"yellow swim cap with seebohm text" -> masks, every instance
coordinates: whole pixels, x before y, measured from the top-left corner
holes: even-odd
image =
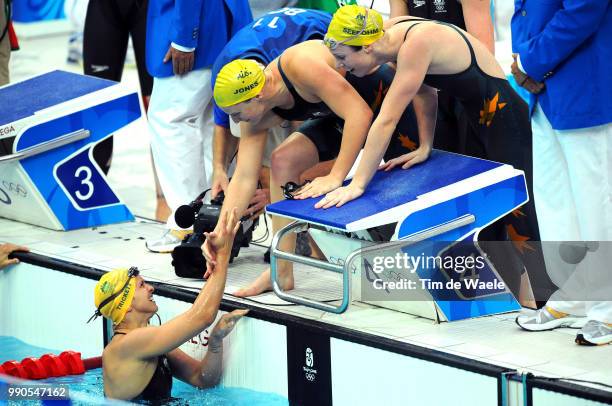
[[[338,9],[334,14],[327,31],[324,42],[329,47],[333,49],[338,45],[362,46],[371,44],[379,39],[383,36],[383,20],[381,15],[375,10],[356,5],[347,5]]]
[[[220,108],[228,107],[248,100],[258,95],[263,87],[265,82],[265,77],[263,69],[255,60],[235,60],[223,66],[216,78],[213,94],[216,103]]]

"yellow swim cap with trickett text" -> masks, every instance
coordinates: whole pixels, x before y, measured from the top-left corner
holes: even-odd
[[[128,269],[115,269],[103,275],[95,286],[94,295],[94,301],[96,306],[102,315],[112,320],[115,324],[119,324],[124,318],[132,302],[136,286],[136,281],[134,277],[130,276]],[[100,308],[100,305],[106,300],[112,297],[114,295],[116,296]]]
[[[263,87],[265,82],[265,76],[262,68],[255,60],[235,60],[223,66],[216,78],[213,94],[216,103],[220,108],[228,107],[248,100],[258,95]]]
[[[338,45],[362,46],[371,44],[383,36],[383,20],[381,15],[377,11],[362,6],[354,5],[347,5],[338,9],[334,14],[327,31],[324,42],[329,47],[333,49]]]

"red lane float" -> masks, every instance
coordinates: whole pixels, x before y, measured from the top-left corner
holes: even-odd
[[[76,375],[83,374],[85,371],[102,367],[102,357],[96,357],[85,359],[81,359],[81,353],[73,351],[64,351],[59,356],[52,354],[45,354],[38,359],[33,357],[24,358],[21,362],[13,361],[7,361],[0,365],[0,374],[7,375],[23,379],[36,380],[69,375]]]
[[[87,370],[102,368],[102,357],[100,356],[98,357],[94,357],[82,360],[84,365],[86,371]],[[80,358],[80,353],[79,356]]]
[[[6,362],[2,364],[2,366],[6,374],[12,376],[24,379],[27,379],[27,374],[24,367],[19,362],[15,361],[6,361]]]
[[[39,359],[32,357],[30,358],[26,358],[21,361],[21,364],[24,368],[26,372],[28,379],[38,380],[39,379],[45,379],[48,375],[43,362]]]

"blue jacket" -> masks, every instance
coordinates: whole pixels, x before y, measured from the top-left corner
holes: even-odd
[[[146,47],[146,63],[149,73],[155,77],[168,77],[173,75],[171,61],[163,64],[163,59],[170,46],[171,42],[187,48],[195,48],[195,56],[194,69],[209,67],[213,64],[217,56],[235,32],[252,21],[251,11],[247,0],[150,0],[148,5]]]
[[[554,129],[561,130],[584,128],[606,124],[612,122],[612,69],[610,64],[612,60],[612,6],[610,0],[515,0],[515,11],[512,21],[512,34],[513,52],[518,53],[523,68],[528,75],[538,81],[544,81],[546,87],[541,95],[530,95],[530,107],[533,111],[534,103],[539,102],[544,113]]]

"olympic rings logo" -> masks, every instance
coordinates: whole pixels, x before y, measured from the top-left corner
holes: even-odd
[[[7,182],[6,180],[2,180],[2,185],[5,190],[2,191],[7,195],[6,191],[11,192],[25,198],[28,194],[26,190],[21,184],[17,184],[12,182]]]

